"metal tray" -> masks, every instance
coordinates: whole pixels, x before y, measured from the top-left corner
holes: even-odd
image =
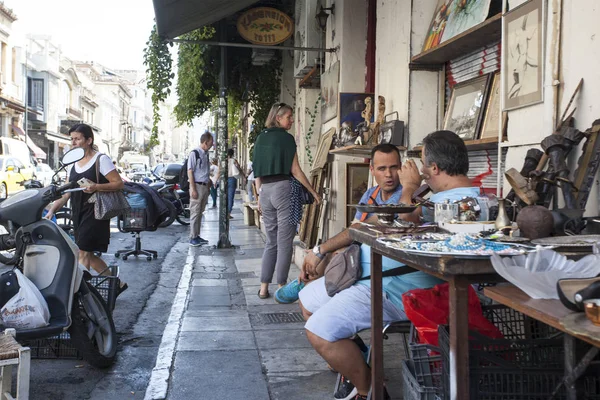
[[[355,207],[359,212],[364,213],[389,214],[410,213],[415,210],[418,206],[408,205],[370,205],[359,204],[355,205],[350,205],[351,207]]]
[[[584,249],[590,249],[594,243],[600,242],[600,235],[577,235],[573,236],[562,236],[541,238],[532,240],[531,242],[536,245],[553,246],[557,248],[568,248],[572,250],[575,248]]]

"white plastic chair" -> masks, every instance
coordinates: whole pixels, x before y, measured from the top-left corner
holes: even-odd
[[[22,347],[14,338],[16,333],[15,329],[9,328],[4,331],[4,335],[0,335],[0,370],[1,374],[0,389],[0,400],[29,400],[30,371],[30,351],[29,347]],[[13,397],[11,393],[12,379],[12,369],[13,365],[18,365],[17,374],[16,397]]]

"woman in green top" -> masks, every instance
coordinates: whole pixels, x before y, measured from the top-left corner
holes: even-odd
[[[286,131],[292,127],[293,119],[292,108],[284,103],[277,103],[271,109],[266,122],[266,129],[259,134],[254,146],[253,164],[255,176],[255,183],[259,197],[259,207],[262,213],[266,232],[266,244],[262,260],[261,285],[258,295],[262,300],[269,297],[268,286],[271,282],[276,269],[277,281],[280,287],[286,284],[291,262],[293,241],[296,231],[296,226],[289,223],[291,195],[290,175],[294,176],[313,196],[317,204],[321,202],[321,198],[311,185],[299,165],[294,137]]]

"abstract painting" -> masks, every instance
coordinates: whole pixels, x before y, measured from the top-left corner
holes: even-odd
[[[542,84],[543,70],[543,0],[532,0],[506,13],[503,19],[504,26],[503,45],[505,58],[502,63],[504,67],[503,72],[505,77],[504,98],[504,109],[508,110],[533,104],[543,101],[543,88]]]
[[[439,45],[445,28],[449,13],[450,6],[454,0],[438,0],[438,4],[435,12],[429,27],[428,33],[425,39],[422,51],[426,51]]]
[[[485,21],[489,13],[490,5],[491,0],[454,0],[450,6],[448,19],[440,42],[444,42],[452,38]]]

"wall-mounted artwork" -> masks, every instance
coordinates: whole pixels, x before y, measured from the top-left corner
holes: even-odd
[[[332,119],[337,116],[338,108],[338,96],[339,82],[340,62],[337,61],[325,72],[321,75],[321,122],[324,123]]]
[[[359,163],[348,163],[346,166],[346,202],[347,206],[346,208],[347,212],[346,217],[347,222],[346,226],[349,226],[353,220],[357,210],[353,207],[349,207],[350,204],[359,204],[360,201],[363,195],[368,189],[369,177],[369,164]]]
[[[365,120],[361,113],[365,110],[366,100],[369,96],[372,100],[375,96],[371,93],[339,93],[339,110],[338,114],[339,118],[339,127],[345,122],[350,123],[353,131],[357,128],[358,125]],[[371,117],[371,122],[375,121],[373,115]]]
[[[489,13],[491,0],[454,0],[450,6],[449,14],[441,40],[442,43],[452,38],[485,21]]]
[[[543,0],[532,0],[506,13],[503,19],[504,27],[503,44],[504,60],[502,61],[505,85],[504,96],[504,110],[517,108],[543,101],[543,88],[542,84],[543,70]]]
[[[449,130],[454,132],[464,140],[472,140],[476,138],[481,122],[482,112],[485,102],[490,75],[486,75],[455,85],[452,91],[450,102],[447,110],[444,122],[444,129]]]

